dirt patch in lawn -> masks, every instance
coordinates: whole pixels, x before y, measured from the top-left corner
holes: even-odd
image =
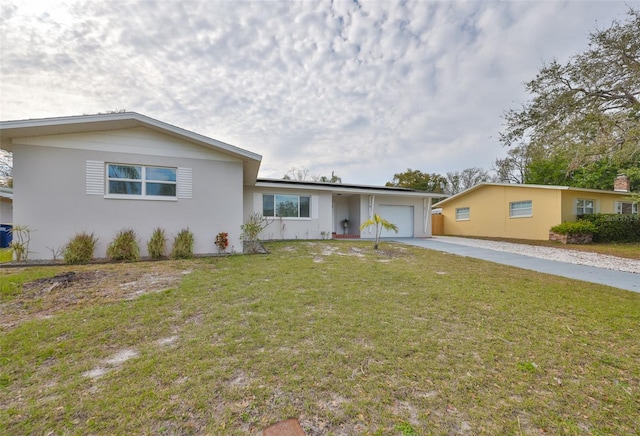
[[[6,330],[13,328],[21,323],[34,318],[45,318],[54,316],[57,312],[89,305],[102,304],[122,300],[132,300],[145,294],[163,291],[178,286],[183,276],[189,272],[174,268],[163,262],[120,265],[107,265],[92,269],[86,266],[64,271],[52,276],[31,281],[23,284],[21,293],[8,301],[0,303],[0,329]]]

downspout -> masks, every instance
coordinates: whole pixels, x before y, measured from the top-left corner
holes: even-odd
[[[432,199],[431,197],[423,199],[424,207],[424,234],[428,237],[432,237],[432,222],[431,205]]]
[[[374,195],[370,195],[369,198],[369,214],[368,219],[371,220],[373,219],[374,210],[375,206],[375,197]],[[371,233],[371,227],[373,226],[369,226],[368,229],[368,233]]]

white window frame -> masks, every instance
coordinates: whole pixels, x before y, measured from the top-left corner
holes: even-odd
[[[462,208],[457,208],[455,209],[455,213],[456,221],[469,221],[470,219],[470,207],[460,207]]]
[[[274,218],[306,220],[310,220],[313,215],[312,207],[313,209],[312,199],[312,195],[286,194],[262,194],[262,213],[264,217],[270,218]],[[297,216],[287,216],[281,217],[277,215],[277,210],[276,205],[277,203],[276,198],[280,196],[281,197],[297,197],[297,206],[298,204]],[[264,205],[265,197],[273,197],[273,215],[269,215],[265,214],[265,210]],[[308,216],[300,216],[301,208],[301,198],[307,198],[309,207],[308,208]]]
[[[576,201],[576,215],[584,215],[595,214],[596,212],[596,202],[594,199],[578,198]],[[592,206],[590,207],[591,211],[587,212],[586,202],[591,202]]]
[[[522,201],[515,201],[509,203],[509,218],[529,218],[533,216],[533,204],[532,200],[524,200]],[[528,204],[530,207],[520,207],[520,206]]]
[[[620,201],[616,202],[616,213],[619,214],[623,214],[622,208],[624,203],[625,204],[630,204],[631,206],[631,215],[638,215],[638,203],[633,202],[629,201]]]
[[[122,199],[134,199],[172,201],[177,201],[178,195],[178,188],[177,184],[178,174],[178,167],[171,167],[155,165],[145,165],[126,163],[120,163],[110,162],[105,164],[105,198]],[[141,169],[140,179],[134,179],[110,177],[109,167],[112,166],[125,166],[136,167]],[[141,190],[140,194],[110,193],[110,181],[117,181],[141,183]],[[147,195],[147,183],[160,183],[166,185],[175,185],[175,195]],[[157,169],[168,169],[174,171],[174,180],[167,181],[161,180],[147,179],[147,169]]]

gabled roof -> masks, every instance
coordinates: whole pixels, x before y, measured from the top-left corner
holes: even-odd
[[[115,113],[61,117],[7,121],[0,121],[0,148],[12,151],[12,140],[18,138],[54,135],[72,133],[80,133],[143,127],[217,151],[243,161],[244,173],[244,182],[252,184],[256,180],[262,156],[240,148],[163,122],[134,112]]]
[[[516,189],[520,188],[558,190],[599,193],[622,195],[629,195],[629,192],[611,191],[592,189],[571,187],[567,186],[549,185],[525,184],[495,183],[483,182],[443,200],[433,205],[433,207],[439,207],[448,202],[468,194],[469,193],[487,186],[497,186],[508,187]]]
[[[323,191],[329,191],[335,194],[357,194],[409,196],[428,198],[439,198],[446,197],[445,194],[420,191],[405,188],[382,186],[361,185],[323,182],[305,181],[278,179],[258,179],[254,185],[258,187],[286,188],[291,189],[307,189]]]

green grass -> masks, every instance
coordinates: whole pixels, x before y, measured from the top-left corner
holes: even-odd
[[[160,292],[150,292],[128,300],[90,287],[96,301],[70,297],[84,291],[57,289],[36,297],[9,291],[0,308],[16,322],[0,330],[0,434],[259,434],[263,427],[290,417],[297,417],[308,434],[634,434],[640,426],[640,294],[406,246],[383,243],[381,251],[375,253],[370,242],[321,241],[267,243],[271,254],[118,265],[109,271],[120,274],[120,283],[130,282],[141,271],[180,275],[180,284]],[[80,272],[98,268],[90,265],[23,270],[36,277],[50,276],[71,270]],[[26,283],[25,272],[0,270],[1,282]],[[66,297],[67,305],[54,310],[48,299]],[[100,284],[116,290],[118,282]]]

